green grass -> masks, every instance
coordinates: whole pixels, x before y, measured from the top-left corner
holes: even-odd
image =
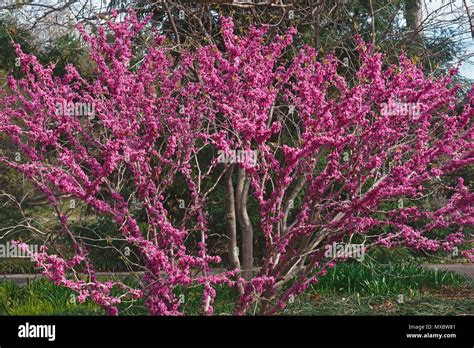
[[[282,314],[297,315],[453,315],[474,313],[472,283],[465,277],[451,272],[426,269],[414,262],[382,264],[372,261],[362,263],[354,262],[341,263],[307,291],[304,295],[298,298]],[[70,300],[74,292],[54,285],[45,279],[40,279],[21,287],[10,282],[0,283],[0,314],[7,315],[103,315],[104,311],[89,300],[82,304],[74,304]],[[176,288],[176,294],[185,296],[182,310],[188,315],[199,315],[202,302],[202,286],[189,289]],[[234,291],[225,287],[218,287],[214,306],[216,314],[232,315],[234,306]],[[132,306],[128,303],[122,304],[120,310],[121,315],[146,315],[147,311],[142,300]],[[137,280],[125,279],[126,284],[132,285]],[[403,294],[403,303],[398,303],[400,294]]]
[[[380,263],[372,261],[367,261],[363,263],[353,262],[342,263],[332,269],[305,293],[286,308],[284,314],[291,315],[453,315],[474,314],[474,298],[473,283],[466,277],[457,273],[423,268],[419,263],[408,258],[409,262],[401,263]]]
[[[0,315],[87,315],[104,314],[103,310],[92,302],[88,301],[82,304],[75,304],[71,302],[71,296],[73,292],[65,288],[56,286],[51,282],[45,279],[34,280],[24,287],[20,287],[11,282],[3,282],[0,286]]]
[[[417,263],[413,262],[401,264],[395,263],[391,263],[383,264],[372,261],[362,263],[354,262],[341,263],[333,269],[328,270],[327,276],[321,277],[317,285],[312,286],[313,291],[323,293],[355,294],[357,293],[375,295],[412,294],[418,294],[425,289],[439,289],[444,286],[455,287],[464,286],[469,284],[469,280],[464,276],[453,272],[428,269],[422,267]]]

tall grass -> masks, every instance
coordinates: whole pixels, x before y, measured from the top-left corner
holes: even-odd
[[[324,293],[366,294],[377,295],[400,294],[410,293],[411,294],[418,293],[422,290],[430,290],[439,289],[444,286],[451,287],[467,286],[471,283],[465,276],[452,272],[433,269],[427,269],[414,262],[398,264],[399,263],[390,263],[384,264],[372,261],[367,261],[363,263],[355,262],[348,262],[339,264],[334,268],[328,271],[327,275],[319,279],[319,283],[312,287],[313,291]]]
[[[325,276],[320,278],[318,283],[308,290],[307,295],[317,294],[323,298],[340,298],[353,297],[360,301],[359,296],[367,298],[381,299],[400,294],[418,295],[423,291],[432,292],[443,287],[464,287],[472,285],[466,277],[452,272],[426,269],[414,262],[402,263],[381,263],[373,261],[367,261],[363,263],[355,262],[340,263]],[[71,302],[71,297],[75,293],[65,288],[56,286],[46,279],[39,279],[31,282],[23,287],[18,286],[11,282],[0,283],[0,315],[103,315],[104,311],[89,300],[82,304]],[[184,300],[182,308],[187,315],[194,315],[199,314],[202,303],[202,287],[199,286],[191,289],[176,289],[176,296],[182,295]],[[215,312],[229,315],[233,313],[235,294],[233,290],[225,287],[218,287],[215,302]],[[147,311],[142,300],[132,306],[126,303],[121,305],[120,313],[126,315],[146,315]],[[332,300],[333,307],[324,308],[325,313],[330,313],[332,309],[335,315],[347,309]],[[134,279],[126,279],[125,282],[133,286]],[[301,308],[313,305],[309,303],[300,303]],[[303,296],[301,301],[305,301]]]
[[[103,310],[90,301],[80,304],[76,304],[71,300],[74,293],[66,288],[56,286],[51,282],[45,279],[39,279],[29,283],[25,286],[21,287],[11,282],[6,282],[0,283],[0,315],[87,315],[104,314]]]

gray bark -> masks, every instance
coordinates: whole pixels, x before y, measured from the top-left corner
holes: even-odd
[[[235,194],[233,185],[232,180],[233,168],[232,164],[228,169],[225,176],[226,200],[226,222],[227,226],[228,246],[228,253],[230,268],[233,269],[239,268],[240,270],[239,252],[238,253],[237,236],[236,218],[235,207]]]
[[[405,0],[405,16],[407,27],[410,31],[414,34],[415,38],[421,38],[423,33],[422,22],[423,21],[422,14],[422,0]]]
[[[250,177],[248,176],[243,168],[239,167],[236,192],[236,205],[239,224],[242,235],[242,260],[243,278],[250,281],[253,276],[253,228],[248,214],[247,207],[248,195],[250,187]]]

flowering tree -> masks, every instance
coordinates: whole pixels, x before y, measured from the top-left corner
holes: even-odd
[[[290,60],[286,55],[296,30],[266,41],[268,27],[250,28],[247,36],[235,36],[231,19],[221,19],[223,46],[211,45],[177,52],[166,45],[166,40],[155,32],[152,38],[140,35],[148,21],[139,22],[132,12],[124,22],[112,21],[92,35],[80,28],[96,67],[95,80],[87,81],[70,65],[63,77],[52,77],[54,66],[42,67],[35,58],[16,47],[24,77],[18,80],[10,76],[7,88],[1,91],[0,132],[17,145],[21,160],[3,151],[0,162],[24,174],[49,201],[60,229],[46,233],[41,251],[32,255],[45,274],[57,284],[77,291],[79,302],[90,298],[112,314],[118,314],[117,304],[130,299],[143,298],[151,314],[180,315],[179,291],[198,285],[203,286],[202,313],[212,314],[216,285],[225,285],[237,289],[236,314],[274,314],[336,264],[337,256],[327,254],[327,245],[354,238],[363,239],[365,248],[376,244],[388,247],[401,244],[423,251],[451,250],[468,242],[466,226],[473,224],[473,195],[460,177],[454,185],[439,178],[473,162],[472,141],[473,89],[468,93],[468,102],[461,113],[456,112],[458,87],[452,85],[451,77],[429,78],[403,55],[398,66],[383,66],[383,56],[359,38],[360,68],[351,84],[338,73],[339,62],[331,54],[321,61],[313,49],[305,46]],[[71,228],[70,214],[60,202],[64,194],[79,200],[97,214],[111,217],[122,239],[140,254],[140,287],[130,287],[121,282],[98,280],[89,253],[90,244]],[[215,271],[222,260],[208,247],[210,195],[219,187],[225,187],[225,200],[229,271]],[[74,251],[65,256],[49,250],[53,233],[60,233],[69,239]],[[261,231],[265,251],[255,271],[253,244],[259,236]],[[438,194],[446,198],[434,204],[418,204]],[[186,197],[176,197],[176,186],[186,187]],[[181,201],[182,213],[176,214],[172,202]],[[256,210],[254,214],[249,213],[249,201]],[[471,258],[472,250],[463,250],[464,255]],[[137,45],[145,54],[135,54]],[[145,223],[140,223],[139,214],[144,214]]]

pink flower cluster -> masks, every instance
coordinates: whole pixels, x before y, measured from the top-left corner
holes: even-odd
[[[243,288],[235,308],[237,314],[249,313],[258,302],[264,315],[277,312],[335,264],[324,257],[324,246],[351,236],[362,236],[372,243],[388,246],[404,244],[422,251],[450,250],[465,243],[465,226],[474,224],[473,195],[462,179],[453,187],[438,179],[474,162],[472,121],[474,89],[470,91],[462,113],[456,112],[458,87],[453,85],[452,76],[428,77],[403,54],[398,65],[384,66],[383,55],[357,37],[361,64],[352,83],[339,74],[339,60],[331,54],[321,59],[313,48],[305,46],[290,60],[285,54],[296,33],[294,29],[267,42],[268,26],[250,28],[246,36],[235,35],[231,19],[221,20],[223,47],[212,44],[175,55],[157,33],[138,64],[134,61],[133,44],[147,24],[132,13],[123,21],[112,21],[92,35],[80,28],[84,39],[89,45],[96,72],[93,82],[84,80],[73,66],[68,66],[63,77],[53,77],[53,66],[46,67],[16,46],[24,76],[20,79],[8,78],[8,88],[0,91],[0,133],[14,142],[26,160],[17,162],[6,154],[0,155],[0,161],[25,175],[45,195],[56,210],[62,233],[70,239],[77,255],[69,260],[43,251],[33,257],[52,281],[78,292],[80,302],[89,298],[114,314],[125,296],[135,299],[143,296],[151,314],[182,315],[177,289],[201,285],[203,313],[212,315],[216,284]],[[220,184],[223,165],[215,159],[208,164],[200,155],[205,151],[228,153],[237,150],[257,152],[255,166],[245,162],[234,164],[245,171],[258,211],[265,255],[259,272],[248,282],[239,277],[239,269],[214,275],[213,267],[222,261],[209,250],[208,194],[206,190]],[[92,262],[82,241],[73,234],[67,214],[61,211],[57,193],[73,196],[100,214],[109,216],[124,239],[139,251],[144,267],[143,288],[134,289],[117,282],[101,282],[95,279]],[[177,183],[184,183],[189,196],[183,216],[177,219],[166,201]],[[56,104],[73,102],[94,104],[95,118],[54,113]],[[130,206],[130,198],[115,180],[125,177],[146,214],[146,227],[139,223]],[[381,113],[383,105],[394,100],[421,105],[416,117],[405,112]],[[415,202],[429,198],[433,192],[443,192],[447,198],[444,203],[424,208]],[[90,280],[67,278],[79,264]],[[433,232],[442,228],[453,232],[443,239],[435,237]],[[472,257],[472,250],[462,250],[463,256]],[[121,290],[122,295],[112,295],[112,289]]]

